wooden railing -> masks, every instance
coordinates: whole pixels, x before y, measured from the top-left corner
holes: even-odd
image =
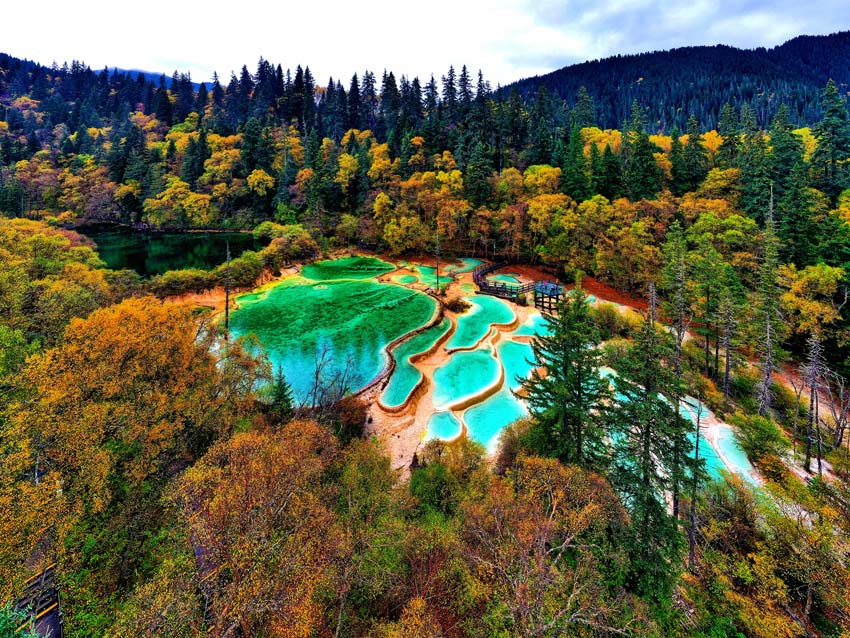
[[[521,285],[502,282],[494,282],[487,279],[488,274],[504,267],[506,265],[497,263],[477,267],[473,272],[473,280],[479,289],[479,293],[498,297],[517,302],[520,295],[527,295],[532,292],[535,306],[552,312],[556,308],[558,300],[563,296],[563,286],[558,282],[543,280]]]
[[[55,563],[27,581],[23,594],[15,606],[17,610],[27,613],[29,617],[27,621],[17,628],[15,633],[18,633],[29,627],[33,627],[38,635],[62,638],[62,619],[59,594],[55,581]]]

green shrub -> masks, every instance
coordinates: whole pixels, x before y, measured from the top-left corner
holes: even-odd
[[[735,436],[739,444],[751,460],[756,463],[769,454],[780,458],[790,445],[788,440],[773,420],[755,415],[746,415],[739,412],[730,418],[730,423],[735,426]]]
[[[218,283],[215,273],[199,269],[183,269],[181,270],[173,270],[154,277],[147,284],[148,290],[157,297],[161,298],[189,293],[201,293],[215,287]]]
[[[607,340],[617,336],[622,336],[621,331],[624,324],[618,309],[613,303],[603,302],[590,308],[590,314],[599,330],[603,340]]]
[[[455,483],[449,471],[443,464],[433,463],[413,471],[410,482],[410,492],[419,502],[420,509],[423,513],[434,512],[450,515],[454,510],[454,494],[456,487]]]
[[[755,392],[759,379],[757,370],[744,368],[731,375],[730,382],[730,397],[736,401],[742,408],[746,412],[752,414],[756,412],[757,406],[755,398]]]

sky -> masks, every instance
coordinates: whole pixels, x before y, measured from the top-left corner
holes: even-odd
[[[481,69],[493,86],[551,71],[566,65],[622,53],[633,53],[690,45],[723,43],[741,47],[774,46],[800,34],[825,34],[850,28],[847,0],[476,0],[348,0],[219,1],[149,0],[130,4],[112,0],[40,1],[8,0],[2,10],[2,33],[0,51],[46,64],[80,59],[96,70],[105,66],[158,72],[189,71],[194,81],[208,81],[216,70],[225,83],[244,63],[253,71],[260,56],[285,68],[308,65],[320,85],[331,75],[347,84],[353,73],[368,69],[380,76],[384,69],[426,81],[432,74],[439,79],[452,64],[458,69],[465,63],[473,74]]]

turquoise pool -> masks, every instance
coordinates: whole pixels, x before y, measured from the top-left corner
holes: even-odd
[[[447,363],[435,370],[434,375],[433,403],[437,410],[445,409],[479,393],[496,382],[501,371],[499,362],[492,354],[489,349],[477,349],[473,350],[456,352],[451,356]]]
[[[511,423],[528,415],[524,402],[512,394],[508,387],[503,387],[501,390],[482,403],[468,409],[464,414],[464,418],[470,438],[482,444],[491,453],[497,449],[501,432]]]
[[[382,403],[391,409],[402,405],[422,378],[422,373],[409,361],[412,356],[426,351],[440,338],[447,332],[451,324],[448,319],[443,319],[442,322],[414,336],[396,348],[393,354],[396,363],[396,367],[381,397]]]
[[[471,348],[487,335],[492,324],[507,324],[514,320],[515,316],[508,303],[500,299],[484,295],[474,295],[464,298],[472,304],[471,308],[457,318],[457,329],[445,346],[449,350],[460,348]]]
[[[514,284],[520,284],[520,281],[516,273],[500,273],[493,275],[488,275],[487,279],[490,281],[503,283]]]
[[[319,261],[303,266],[302,275],[306,278],[317,281],[349,279],[364,279],[373,278],[392,271],[396,269],[392,264],[376,258],[356,256],[332,260]]]
[[[528,378],[535,366],[531,362],[533,358],[533,351],[531,345],[508,340],[501,343],[497,346],[497,351],[501,362],[505,371],[505,382],[510,389],[514,390],[518,390],[521,385],[518,378],[524,379]]]
[[[460,422],[451,412],[443,411],[432,414],[426,426],[426,440],[434,439],[449,440],[456,438],[461,434],[462,426]]]
[[[314,382],[319,353],[324,352],[326,357],[321,369],[323,378],[327,381],[345,367],[349,367],[350,377],[348,387],[353,391],[365,386],[381,372],[387,361],[385,346],[395,339],[421,327],[432,317],[436,307],[435,300],[423,293],[392,284],[382,284],[372,279],[346,279],[317,282],[299,278],[291,278],[259,292],[237,296],[238,308],[231,313],[231,332],[236,337],[252,334],[259,339],[275,369],[281,367],[298,401],[308,401]]]
[[[535,312],[530,314],[527,320],[513,333],[518,336],[528,336],[532,337],[537,336],[543,336],[551,334],[544,317],[540,312]]]

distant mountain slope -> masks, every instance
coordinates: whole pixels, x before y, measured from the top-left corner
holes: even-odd
[[[690,47],[632,55],[621,55],[566,67],[548,74],[521,80],[504,88],[507,93],[514,88],[525,98],[532,97],[542,86],[572,103],[579,88],[584,85],[596,101],[599,124],[606,127],[619,127],[628,116],[634,99],[647,108],[652,128],[670,129],[674,125],[683,128],[688,116],[693,113],[705,128],[714,128],[722,105],[728,101],[738,109],[746,100],[755,108],[762,124],[767,123],[782,102],[788,105],[797,124],[809,124],[819,119],[818,96],[826,81],[832,77],[846,92],[850,83],[850,31],[824,36],[800,36],[772,49],[745,50],[723,45]]]

